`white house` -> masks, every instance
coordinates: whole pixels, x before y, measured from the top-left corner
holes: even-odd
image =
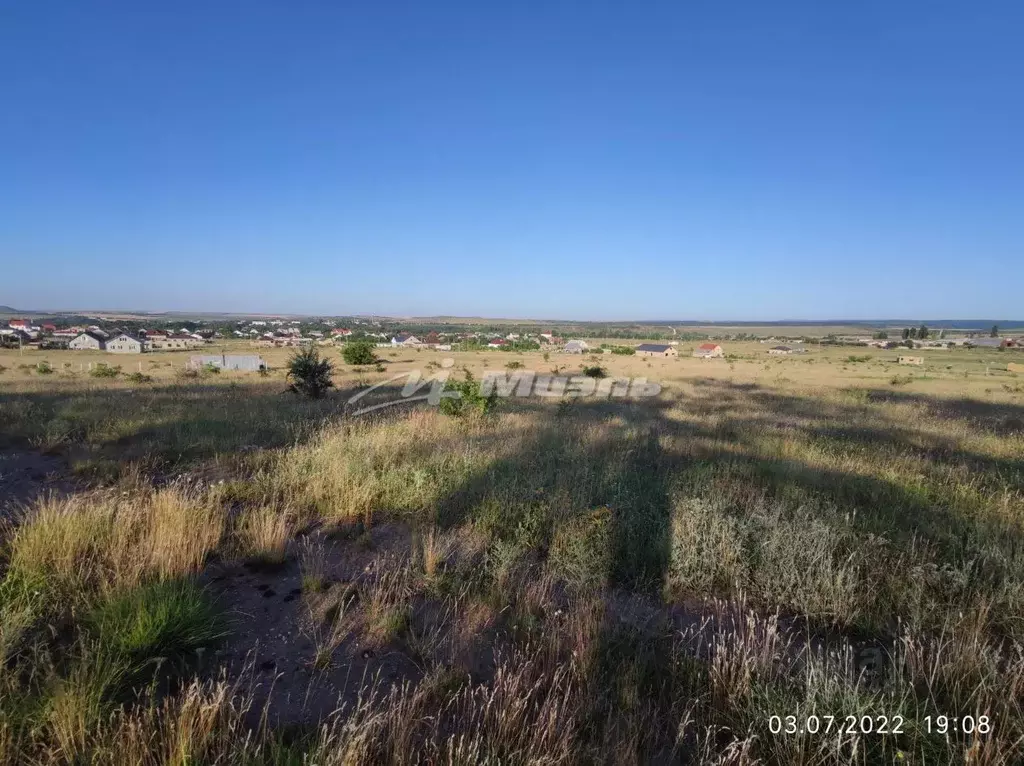
[[[171,334],[167,335],[163,334],[157,334],[153,335],[148,335],[145,342],[146,350],[162,350],[185,349],[191,349],[202,345],[202,340],[197,340],[190,335]]]
[[[391,346],[404,346],[409,347],[422,345],[422,343],[419,339],[412,335],[403,333],[395,336],[391,339]]]
[[[143,343],[138,339],[126,333],[122,333],[105,342],[105,351],[112,353],[142,353],[143,349]]]
[[[83,332],[69,342],[68,348],[74,350],[103,350],[106,342],[102,337],[92,332]]]
[[[581,354],[587,351],[589,347],[583,340],[571,340],[565,344],[562,350],[564,353]]]

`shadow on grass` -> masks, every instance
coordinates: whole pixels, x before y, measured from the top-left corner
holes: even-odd
[[[817,399],[744,384],[709,379],[694,381],[694,395],[664,393],[655,400],[578,401],[564,408],[533,399],[503,401],[506,410],[537,415],[537,426],[512,436],[498,429],[479,438],[478,447],[508,440],[513,448],[459,482],[435,504],[435,520],[445,528],[471,521],[482,524],[494,538],[547,552],[554,529],[603,507],[611,511],[611,555],[606,565],[605,580],[627,588],[656,589],[664,583],[671,550],[672,496],[679,491],[698,497],[746,491],[767,493],[795,505],[823,502],[837,511],[822,524],[842,524],[859,534],[882,536],[904,547],[921,543],[935,547],[951,560],[990,557],[992,544],[1005,546],[1008,558],[1024,543],[1019,526],[980,516],[969,495],[955,496],[935,477],[856,471],[854,462],[868,452],[882,470],[887,460],[915,459],[935,470],[961,471],[987,493],[1019,493],[1023,487],[1021,461],[969,451],[956,438],[923,430],[886,416],[885,401],[922,405],[937,418],[959,417],[972,429],[1022,416],[1024,407],[965,400],[940,401],[917,395],[872,391],[851,402]],[[40,392],[0,392],[5,444],[64,453],[85,468],[107,463],[116,472],[134,461],[168,470],[242,459],[248,452],[284,448],[310,439],[323,425],[347,420],[347,401],[356,390],[336,391],[317,401],[282,392],[279,381],[204,383],[126,388],[122,384]],[[397,459],[408,461],[456,446],[414,443],[399,448]],[[401,405],[359,418],[361,424],[404,418],[417,405]],[[396,399],[398,387],[378,390],[360,405]],[[748,511],[739,500],[726,509],[741,520]],[[810,460],[814,453],[850,459]]]
[[[228,382],[220,383],[192,383],[127,387],[122,385],[79,387],[57,387],[43,392],[0,392],[0,449],[37,449],[45,454],[65,456],[77,472],[114,478],[132,462],[173,470],[199,465],[202,461],[264,449],[278,449],[306,441],[322,427],[346,416],[348,400],[359,388],[336,390],[321,399],[309,399],[285,391],[280,381]],[[389,396],[388,390],[367,398],[371,402]]]

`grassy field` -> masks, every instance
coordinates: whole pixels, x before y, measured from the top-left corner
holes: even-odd
[[[444,763],[1013,764],[1024,757],[1024,378],[1005,370],[1021,354],[978,350],[918,351],[923,367],[896,365],[897,351],[811,346],[803,356],[768,357],[769,343],[725,344],[727,359],[693,360],[684,342],[678,359],[379,349],[382,365],[351,369],[332,348],[336,389],[318,401],[285,393],[286,350],[262,350],[270,374],[185,374],[187,354],[161,353],[130,357],[72,352],[0,351],[0,515],[6,515],[0,555],[0,763]],[[540,373],[578,374],[582,365],[601,365],[612,376],[645,377],[663,387],[651,400],[507,398],[490,415],[450,417],[425,404],[406,404],[354,418],[348,398],[389,377],[416,370],[435,375],[445,357],[477,376],[515,362]],[[123,365],[117,378],[91,375],[97,363]]]

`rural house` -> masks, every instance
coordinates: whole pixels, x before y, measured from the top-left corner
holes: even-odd
[[[788,346],[780,345],[769,349],[768,354],[771,355],[788,355],[793,353],[793,349]]]
[[[107,341],[105,345],[105,351],[112,353],[142,353],[143,349],[143,342],[128,333],[122,333]]]
[[[488,348],[495,348],[499,349],[505,347],[509,345],[507,341],[501,338],[497,338],[490,341],[487,345]]]
[[[562,350],[564,353],[579,354],[585,353],[589,347],[583,340],[571,340],[566,343]]]
[[[639,356],[649,356],[666,357],[677,356],[677,350],[670,345],[664,344],[640,344],[635,349],[635,354]]]
[[[203,345],[203,341],[195,338],[187,334],[167,334],[156,332],[147,334],[146,343],[148,350],[170,350],[191,349]]]
[[[91,331],[87,331],[80,334],[69,342],[68,348],[72,350],[103,350],[107,341],[99,335]]]
[[[699,346],[693,353],[693,357],[708,359],[711,358],[724,358],[724,351],[720,345],[712,343],[706,343]]]
[[[413,347],[422,345],[421,341],[413,335],[401,333],[395,336],[391,339],[391,345],[396,346]]]

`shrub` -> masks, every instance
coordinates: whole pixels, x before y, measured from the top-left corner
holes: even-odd
[[[36,364],[36,370],[38,374],[43,375],[48,375],[54,372],[53,368],[49,362],[43,361]]]
[[[342,356],[345,363],[352,365],[365,365],[374,364],[378,362],[374,349],[374,344],[368,341],[354,341],[344,344],[342,351]]]
[[[512,370],[516,369],[520,369],[524,366],[522,362],[517,360],[514,360],[506,363],[505,367]]]
[[[139,372],[134,372],[126,376],[127,381],[138,384],[151,383],[154,379],[150,376]]]
[[[482,395],[480,387],[469,370],[464,370],[465,379],[460,382],[448,383],[445,391],[457,394],[457,396],[446,396],[440,400],[440,409],[443,414],[451,416],[460,416],[469,411],[475,411],[482,415],[490,413],[495,407],[497,403],[497,393],[494,389],[487,397]]]
[[[311,398],[320,398],[326,391],[334,386],[331,376],[333,371],[333,366],[328,359],[320,357],[319,352],[311,347],[306,349],[299,351],[289,359],[287,378],[291,383],[288,390],[294,393],[302,394]]]
[[[913,377],[910,375],[901,376],[896,374],[890,381],[891,386],[900,386],[909,384],[913,381]]]
[[[220,367],[212,363],[205,363],[200,369],[200,373],[204,376],[220,374],[221,370]]]
[[[105,378],[109,379],[116,378],[121,374],[121,366],[111,366],[104,363],[97,363],[95,367],[90,372],[90,376],[97,378]]]
[[[583,375],[594,378],[604,378],[608,375],[606,371],[601,365],[583,366]]]

